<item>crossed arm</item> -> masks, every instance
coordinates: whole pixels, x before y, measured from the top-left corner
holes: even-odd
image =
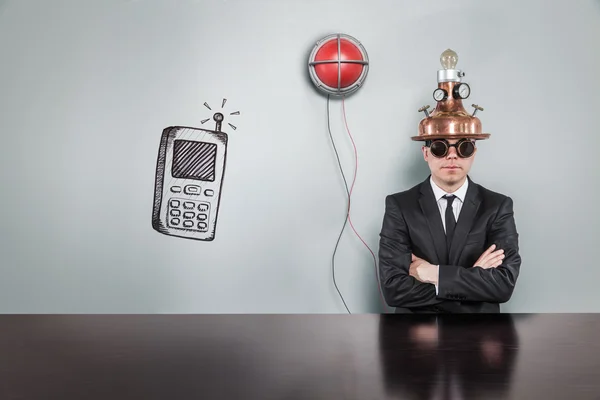
[[[380,235],[379,256],[379,262],[380,282],[384,298],[390,307],[422,307],[441,303],[444,300],[436,298],[436,291],[434,285],[419,280],[410,274],[409,270],[412,260],[412,248],[408,228],[398,204],[392,196],[387,196],[382,228]]]
[[[503,258],[499,264],[488,264],[484,263],[485,252],[471,269],[466,266],[446,265],[434,266],[425,260],[417,259],[412,255],[407,225],[397,204],[389,195],[386,199],[386,209],[380,239],[379,259],[380,277],[383,294],[389,306],[402,307],[418,307],[440,303],[445,300],[480,301],[502,303],[507,302],[512,295],[520,270],[521,258],[519,254],[518,237],[513,210],[513,201],[507,196],[501,205],[488,233],[488,246],[495,245],[496,249],[503,250]],[[438,285],[438,295],[432,282]]]
[[[440,265],[438,287],[439,291],[438,298],[468,301],[475,301],[504,303],[510,300],[515,287],[520,270],[521,260],[519,252],[518,235],[514,218],[513,203],[511,197],[506,197],[499,207],[497,214],[488,233],[488,241],[487,246],[494,245],[496,249],[502,249],[504,257],[501,264],[492,268],[481,267],[477,261],[472,268],[464,268],[464,266],[446,265]]]

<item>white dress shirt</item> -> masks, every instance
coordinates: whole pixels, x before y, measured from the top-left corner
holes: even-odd
[[[447,200],[443,197],[447,195],[452,195],[456,196],[452,204],[453,211],[456,221],[458,221],[459,216],[462,206],[464,202],[468,186],[468,179],[466,179],[462,186],[453,193],[448,193],[443,190],[435,184],[431,176],[430,178],[430,182],[440,213],[443,227],[445,232],[446,228],[445,223],[445,215],[447,204]],[[438,285],[435,285],[436,291],[436,296],[438,293]]]

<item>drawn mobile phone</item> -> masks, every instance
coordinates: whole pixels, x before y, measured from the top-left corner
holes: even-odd
[[[157,162],[152,223],[154,230],[167,235],[211,242],[215,237],[227,152],[228,135],[220,130],[224,115],[218,112],[212,115],[217,127],[213,130],[181,126],[172,126],[164,129],[161,138]]]

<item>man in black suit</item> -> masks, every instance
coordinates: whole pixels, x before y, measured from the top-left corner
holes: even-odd
[[[500,313],[500,303],[505,303],[511,298],[520,271],[521,259],[519,253],[518,236],[513,211],[513,202],[510,197],[492,191],[472,181],[468,175],[477,151],[475,140],[476,136],[449,134],[445,137],[427,138],[422,149],[424,160],[428,163],[431,173],[426,180],[410,189],[386,197],[385,212],[380,236],[379,263],[380,282],[386,302],[399,313],[431,312],[436,313]]]

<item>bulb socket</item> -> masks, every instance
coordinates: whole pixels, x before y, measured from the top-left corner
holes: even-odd
[[[463,71],[456,69],[442,69],[437,71],[437,79],[438,83],[447,82],[461,82],[461,77],[465,76],[465,73]]]

